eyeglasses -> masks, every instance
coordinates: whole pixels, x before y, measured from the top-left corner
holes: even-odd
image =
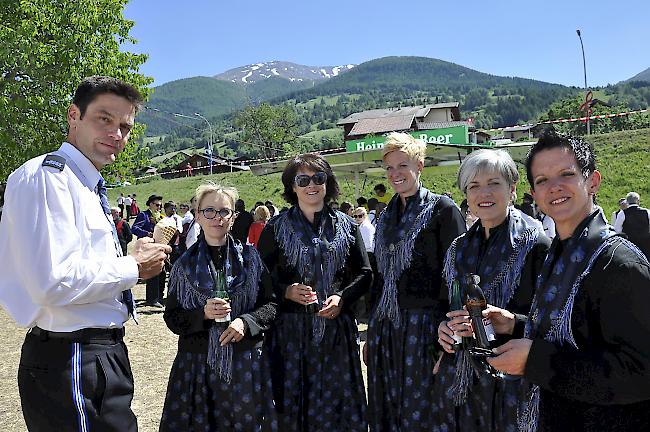
[[[364,215],[356,214],[352,216],[354,217],[353,218],[357,219],[361,219],[365,216]]]
[[[304,174],[296,175],[294,180],[296,185],[299,187],[307,187],[312,181],[316,185],[322,185],[326,182],[327,178],[327,174],[324,172],[318,172],[312,176],[306,175]]]
[[[162,204],[158,203],[152,203],[155,207],[159,208],[163,205]]]
[[[234,214],[234,210],[227,208],[223,208],[218,210],[209,206],[208,208],[200,209],[199,212],[201,212],[206,219],[214,219],[218,216],[223,219],[226,220],[230,219]]]

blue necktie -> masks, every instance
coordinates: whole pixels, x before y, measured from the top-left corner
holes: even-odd
[[[97,192],[99,196],[101,205],[111,224],[117,256],[122,256],[122,250],[119,241],[114,223],[110,214],[111,213],[108,199],[107,190],[104,179],[101,176],[97,186]],[[122,302],[126,305],[129,315],[133,317],[137,321],[135,310],[134,301],[131,289],[127,289],[122,292]]]

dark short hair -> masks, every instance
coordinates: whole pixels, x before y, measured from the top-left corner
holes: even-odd
[[[235,209],[236,211],[241,212],[246,211],[245,204],[244,200],[240,199],[238,199],[235,203]]]
[[[371,210],[375,210],[378,202],[380,202],[375,198],[371,198],[367,200],[368,209]]]
[[[342,202],[339,208],[339,209],[341,212],[346,213],[351,209],[353,208],[351,203],[346,201]]]
[[[160,200],[162,201],[162,196],[154,195],[150,195],[146,202],[146,205],[149,206],[153,201]]]
[[[373,190],[377,191],[386,192],[386,188],[385,185],[380,183],[380,184],[375,185]]]
[[[293,190],[294,180],[299,169],[307,169],[316,172],[325,172],[327,176],[325,202],[335,200],[339,195],[339,186],[329,163],[321,156],[315,153],[307,153],[293,157],[287,164],[282,174],[282,182],[284,186],[284,191],[282,195],[287,202],[295,206],[298,202],[297,196]]]
[[[536,155],[542,151],[558,148],[566,148],[574,155],[582,175],[586,178],[596,170],[596,158],[592,144],[588,142],[581,137],[564,134],[559,133],[552,129],[547,129],[540,137],[537,143],[532,145],[527,155],[525,163],[527,178],[532,190],[534,190],[534,181],[531,169],[532,163]]]
[[[112,77],[102,76],[91,76],[83,79],[77,88],[73,98],[72,103],[78,107],[80,111],[80,116],[82,119],[89,104],[98,96],[102,94],[113,94],[127,99],[134,107],[137,113],[140,109],[144,100],[138,89],[130,84]]]
[[[169,201],[165,203],[164,203],[163,207],[165,211],[166,210],[172,207],[176,207],[176,203],[173,201]]]
[[[359,206],[361,206],[365,204],[367,205],[368,200],[364,197],[358,197],[356,201]]]

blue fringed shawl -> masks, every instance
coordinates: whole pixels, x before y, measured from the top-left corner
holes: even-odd
[[[559,235],[555,239],[544,263],[544,270],[538,277],[536,284],[536,292],[531,309],[531,313],[525,329],[525,337],[529,339],[540,337],[547,341],[562,345],[567,343],[578,349],[572,331],[571,322],[574,300],[584,280],[601,254],[616,242],[620,242],[646,261],[641,251],[633,244],[617,235],[612,226],[608,225],[600,211],[595,211],[578,227],[573,235],[566,243],[558,256],[558,249],[560,245]],[[527,432],[536,431],[539,411],[539,386],[527,383],[528,391],[524,408],[518,414],[519,430]]]
[[[203,309],[208,299],[213,297],[214,283],[209,267],[212,259],[210,249],[202,235],[199,240],[179,258],[172,268],[169,279],[168,290],[168,295],[176,295],[180,305],[186,310]],[[226,283],[232,311],[231,316],[236,317],[253,309],[256,301],[263,264],[256,249],[250,245],[243,246],[229,235],[227,241],[225,264]],[[228,344],[222,347],[218,341],[223,329],[216,325],[212,325],[209,330],[209,338],[207,362],[211,368],[217,370],[221,379],[230,383],[232,376],[232,344]]]
[[[314,233],[305,228],[308,222],[297,205],[285,212],[276,217],[273,223],[276,241],[281,247],[289,265],[293,266],[304,281],[308,279],[313,280],[315,276],[321,274],[323,279],[315,281],[315,288],[321,305],[330,295],[334,294],[333,282],[335,274],[345,266],[351,247],[355,243],[355,238],[352,232],[352,220],[346,215],[341,212],[332,210],[325,205],[321,218],[322,229],[325,239],[314,238]],[[325,317],[313,316],[313,340],[317,345],[322,339],[325,327]],[[317,269],[316,248],[320,247],[321,257],[321,269]]]
[[[458,280],[462,285],[462,276],[471,273],[478,274],[481,279],[481,285],[488,303],[505,309],[518,287],[527,256],[533,249],[541,233],[536,226],[530,225],[517,209],[509,207],[507,217],[508,229],[496,232],[487,249],[480,258],[480,242],[484,229],[480,221],[474,224],[467,233],[460,236],[453,241],[446,254],[443,275],[447,283],[449,299],[452,295],[452,284]],[[448,393],[453,399],[455,405],[460,405],[466,402],[472,369],[469,354],[465,349],[456,354],[456,372],[452,386],[448,389]]]
[[[397,297],[397,284],[404,270],[410,267],[413,255],[413,250],[416,238],[422,229],[427,226],[433,215],[433,211],[441,196],[434,194],[425,188],[421,186],[414,197],[409,199],[404,213],[399,220],[399,224],[395,227],[394,223],[400,210],[400,197],[397,193],[391,200],[381,216],[377,225],[375,243],[375,253],[378,269],[384,278],[384,287],[375,314],[378,319],[388,318],[393,324],[395,328],[399,327],[401,322]]]

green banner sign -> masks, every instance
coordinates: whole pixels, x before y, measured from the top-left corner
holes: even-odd
[[[409,132],[412,136],[425,142],[431,144],[447,144],[468,145],[468,130],[467,126],[457,126],[455,127],[434,129],[428,130],[424,130]],[[385,136],[367,136],[366,138],[357,140],[351,140],[346,142],[346,152],[364,151],[382,149],[386,138]]]

